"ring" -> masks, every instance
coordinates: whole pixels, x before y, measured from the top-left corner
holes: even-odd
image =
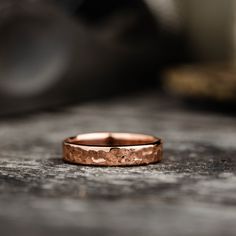
[[[142,165],[154,163],[158,162],[162,159],[163,151],[163,144],[161,139],[150,135],[141,134],[127,133],[100,132],[98,133],[92,133],[80,134],[74,137],[70,137],[64,140],[63,145],[63,161],[70,163],[86,165],[107,166],[127,166]]]

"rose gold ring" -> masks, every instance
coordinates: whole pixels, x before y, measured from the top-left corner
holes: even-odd
[[[162,158],[163,148],[162,140],[153,136],[141,134],[127,133],[100,132],[98,133],[93,133],[81,134],[76,136],[65,139],[63,143],[63,160],[70,163],[81,164],[86,165],[109,166],[122,166],[141,165],[159,162]]]

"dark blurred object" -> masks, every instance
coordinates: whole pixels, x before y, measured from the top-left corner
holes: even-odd
[[[236,103],[236,67],[233,65],[212,64],[210,65],[201,65],[183,66],[179,68],[170,70],[171,71],[166,72],[165,88],[169,93],[177,95],[184,98],[189,98],[194,99],[200,101],[205,101],[219,103],[224,103],[228,102],[232,103]]]
[[[0,92],[2,112],[8,112],[47,106],[73,101],[119,93],[140,87],[151,86],[155,83],[157,71],[163,66],[180,60],[181,42],[179,35],[164,26],[163,21],[154,18],[152,13],[144,1],[139,0],[119,1],[109,0],[95,1],[88,0],[80,1],[64,1],[56,0],[48,1],[40,0],[36,1],[24,0],[20,1],[6,0],[0,2]]]
[[[47,7],[37,3],[31,3],[27,4],[23,1],[20,2],[8,3],[1,8],[0,43],[0,85],[1,95],[17,97],[32,96],[39,94],[55,84],[66,69],[70,57],[73,50],[73,42],[75,45],[75,39],[76,35],[75,28],[61,13],[57,12],[51,7]]]
[[[16,112],[28,109],[33,109],[44,106],[48,106],[60,102],[61,86],[62,78],[65,76],[70,65],[71,56],[74,50],[77,36],[76,27],[71,20],[67,19],[64,14],[53,7],[36,2],[28,1],[1,1],[0,6],[1,15],[0,22],[0,82],[1,112]]]

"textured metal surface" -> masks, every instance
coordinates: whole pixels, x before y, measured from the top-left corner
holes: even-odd
[[[95,132],[97,133],[82,134],[74,137],[68,138],[63,142],[63,160],[69,163],[82,164],[86,165],[107,166],[128,166],[141,165],[155,163],[159,162],[162,158],[163,152],[163,145],[161,140],[152,136],[132,133],[125,133],[103,132]]]
[[[86,104],[56,112],[47,112],[18,119],[2,120],[0,124],[0,235],[96,235],[175,235],[179,236],[196,235],[236,235],[236,229],[236,121],[234,117],[221,114],[188,110],[176,101],[169,101],[161,97],[157,97],[154,93],[149,95],[138,95],[125,99],[116,99],[109,101]],[[61,159],[61,142],[64,138],[77,133],[92,132],[101,130],[122,131],[149,133],[162,137],[165,141],[165,149],[163,161],[157,164],[146,166],[121,168],[117,167],[89,167],[65,164]]]

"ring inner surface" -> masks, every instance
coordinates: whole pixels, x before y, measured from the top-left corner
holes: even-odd
[[[79,145],[96,146],[112,147],[119,146],[128,146],[141,145],[152,144],[160,141],[160,140],[152,136],[140,134],[122,133],[90,133],[88,134],[82,134],[68,140],[69,142],[70,143]]]

